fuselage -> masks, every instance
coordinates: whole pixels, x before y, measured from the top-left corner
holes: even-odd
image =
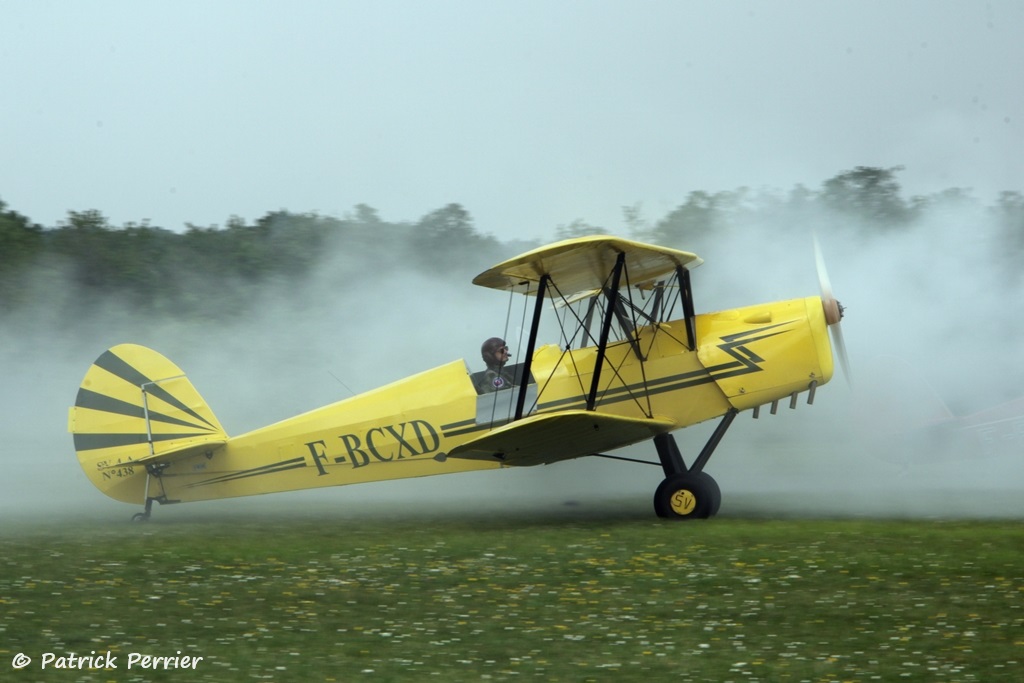
[[[161,495],[171,503],[497,468],[501,463],[445,457],[450,449],[509,421],[519,387],[479,396],[465,361],[458,360],[362,394],[230,439],[210,452],[173,461],[161,474],[159,491],[150,486],[149,496]],[[832,376],[832,354],[820,298],[808,297],[695,316],[695,349],[688,346],[685,320],[674,320],[636,329],[630,339],[608,345],[594,410],[630,417],[654,417],[671,420],[679,429],[736,410],[744,410],[775,401],[827,382]],[[532,360],[528,413],[585,408],[598,354],[597,347],[566,350],[556,345],[538,346]],[[145,496],[144,477],[136,485],[119,488],[117,498],[136,503]]]

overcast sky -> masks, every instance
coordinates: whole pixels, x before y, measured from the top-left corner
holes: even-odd
[[[502,237],[550,237],[557,226],[577,219],[621,231],[621,206],[640,203],[647,219],[658,219],[696,190],[812,186],[856,165],[907,166],[900,178],[908,195],[963,187],[988,204],[1003,190],[1024,190],[1024,2],[1009,0],[698,2],[590,1],[302,2],[36,2],[0,0],[0,200],[39,223],[52,227],[70,210],[99,209],[116,225],[145,220],[162,227],[222,224],[233,214],[250,221],[274,209],[342,216],[359,202],[374,206],[386,220],[413,220],[452,201],[466,206],[480,231]]]

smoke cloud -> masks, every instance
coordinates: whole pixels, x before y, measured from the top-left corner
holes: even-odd
[[[698,312],[817,294],[811,232],[818,231],[835,293],[847,310],[843,328],[854,374],[851,388],[839,374],[818,392],[815,403],[754,419],[742,413],[707,467],[723,490],[722,515],[1020,516],[1019,492],[1024,481],[1020,442],[991,455],[968,439],[929,439],[928,427],[943,417],[973,413],[1023,394],[1024,369],[1017,360],[1024,318],[1023,285],[999,264],[999,232],[988,213],[976,205],[936,207],[906,231],[871,234],[841,228],[837,216],[815,216],[804,227],[749,222],[714,237],[693,277]],[[479,342],[495,334],[516,338],[520,301],[514,301],[512,326],[506,331],[507,296],[468,284],[472,274],[492,264],[469,264],[464,282],[383,267],[365,281],[342,277],[345,254],[339,247],[298,289],[253,291],[260,302],[244,320],[179,320],[147,315],[110,299],[74,313],[59,271],[48,272],[51,296],[34,309],[10,317],[0,335],[0,357],[6,380],[0,387],[2,413],[0,511],[7,519],[88,514],[111,520],[135,511],[96,492],[80,470],[66,428],[67,409],[88,366],[105,348],[127,341],[152,346],[183,367],[230,434],[238,434],[461,357],[479,370]],[[650,500],[662,474],[660,468],[588,458],[552,466],[436,477],[202,504],[204,510],[311,508],[422,510],[424,506],[517,509],[627,510],[629,514],[652,514]],[[714,428],[711,422],[675,433],[685,456],[692,460]],[[641,443],[620,454],[656,461],[653,445]],[[183,514],[184,506],[155,511],[158,516]],[[547,342],[558,342],[557,330],[549,326]]]

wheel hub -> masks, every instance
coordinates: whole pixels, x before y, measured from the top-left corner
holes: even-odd
[[[679,515],[689,515],[694,511],[697,502],[694,493],[687,489],[680,489],[671,496],[670,505],[673,511]]]

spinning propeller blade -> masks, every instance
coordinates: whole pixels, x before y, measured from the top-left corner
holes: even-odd
[[[844,316],[844,308],[834,297],[830,280],[816,233],[814,239],[815,259],[821,294],[821,298],[826,318],[833,341],[833,347],[841,365],[844,377],[851,388],[853,383],[847,352],[840,322]]]

